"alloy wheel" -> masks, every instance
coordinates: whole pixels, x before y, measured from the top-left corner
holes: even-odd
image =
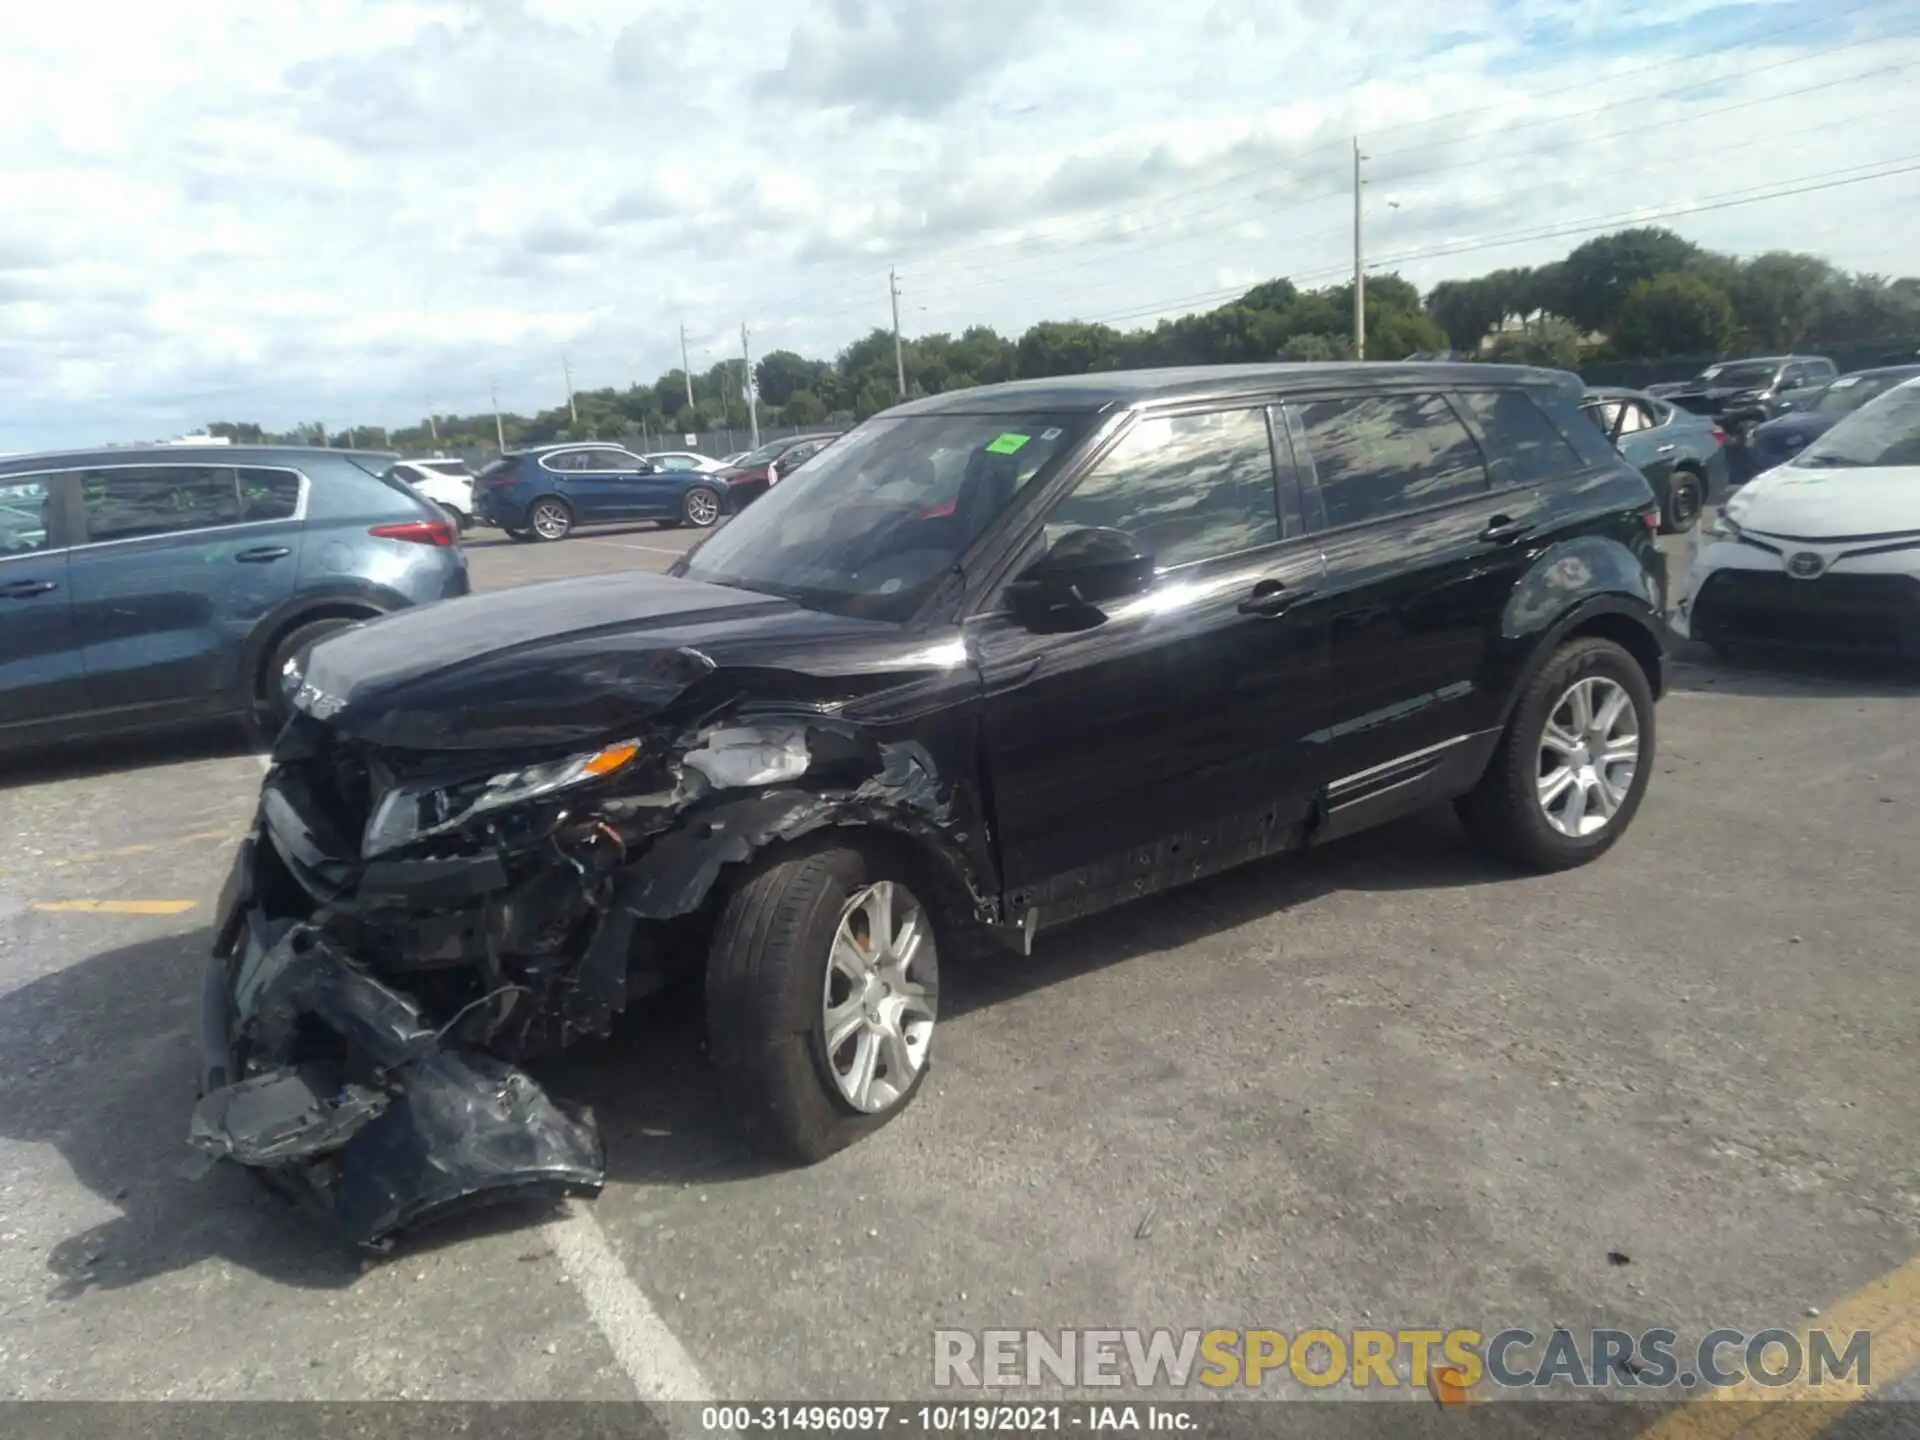
[[[543,502],[535,507],[531,520],[532,529],[542,540],[556,540],[564,537],[570,528],[570,520],[566,512],[557,504],[550,502]]]
[[[686,519],[695,527],[705,528],[715,523],[719,515],[719,499],[710,491],[703,488],[694,488],[687,493],[683,506]]]
[[[1604,676],[1590,675],[1574,682],[1550,710],[1540,739],[1537,795],[1547,823],[1561,834],[1575,839],[1595,836],[1608,827],[1631,790],[1639,757],[1640,721],[1633,699],[1622,685]]]
[[[915,963],[933,950],[929,921],[918,901],[897,882],[879,881],[860,889],[844,906],[829,954],[822,1004],[822,1018],[827,1064],[840,1095],[859,1112],[882,1113],[906,1095],[925,1063],[936,1018],[934,995],[916,978]]]

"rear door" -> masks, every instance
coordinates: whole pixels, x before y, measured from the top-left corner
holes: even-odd
[[[592,447],[571,453],[577,468],[569,474],[570,488],[583,499],[575,508],[579,518],[602,521],[648,517],[670,508],[667,491],[671,485],[677,497],[678,486],[671,478],[634,454],[612,447]]]
[[[72,630],[68,540],[63,523],[72,513],[62,493],[72,483],[62,475],[0,476],[0,733],[15,725],[50,720],[84,711],[88,705],[84,669]]]
[[[1125,529],[1154,554],[1159,572],[1151,592],[1109,608],[1101,623],[1070,634],[1035,634],[1002,611],[969,622],[969,640],[985,681],[983,741],[1000,835],[1004,880],[1016,903],[1058,918],[1192,871],[1227,847],[1276,843],[1304,818],[1319,777],[1310,736],[1324,725],[1328,656],[1320,548],[1306,533],[1290,468],[1277,477],[1266,409],[1256,406],[1141,418],[1049,512],[1046,540],[1087,525]]]
[[[1506,597],[1533,555],[1532,536],[1544,510],[1537,480],[1544,461],[1531,452],[1502,455],[1497,484],[1468,421],[1526,426],[1536,446],[1567,447],[1549,420],[1520,393],[1493,391],[1457,396],[1436,389],[1403,393],[1334,395],[1291,402],[1285,407],[1308,496],[1308,517],[1326,554],[1332,714],[1326,737],[1327,765],[1336,811],[1343,796],[1357,805],[1370,787],[1402,783],[1484,728],[1488,706],[1479,688],[1498,633]]]
[[[1658,496],[1664,497],[1669,491],[1678,448],[1673,438],[1658,425],[1657,418],[1643,402],[1631,397],[1622,397],[1615,402],[1619,407],[1613,442],[1625,457],[1648,478]]]
[[[112,710],[139,706],[224,707],[239,687],[241,658],[254,625],[291,595],[299,565],[305,480],[291,469],[153,463],[78,472],[86,534],[69,559],[75,626],[93,709]]]

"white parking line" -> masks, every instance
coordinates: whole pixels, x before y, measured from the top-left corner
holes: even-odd
[[[637,1286],[592,1215],[579,1205],[569,1202],[564,1213],[543,1226],[563,1269],[576,1287],[641,1401],[701,1401],[715,1398],[703,1374]]]
[[[683,550],[654,546],[636,542],[627,542],[591,537],[577,537],[579,542],[673,556],[677,558],[685,554]]]

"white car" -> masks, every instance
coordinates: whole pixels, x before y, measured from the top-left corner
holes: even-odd
[[[1677,633],[1721,650],[1740,643],[1920,658],[1920,379],[1893,388],[1843,419],[1791,460],[1749,481],[1710,523],[1693,531],[1686,589],[1672,622]]]
[[[398,461],[391,471],[424,497],[449,512],[462,530],[471,528],[473,512],[473,472],[467,462],[458,458],[432,457]]]
[[[661,468],[668,471],[714,473],[726,468],[722,462],[694,452],[654,452],[642,457],[653,462]]]

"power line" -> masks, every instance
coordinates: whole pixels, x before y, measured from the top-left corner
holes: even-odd
[[[1595,233],[1626,225],[1635,225],[1848,186],[1920,171],[1920,156],[1902,156],[1872,164],[1893,167],[1841,178],[1826,176],[1805,177],[1763,188],[1768,193],[1754,194],[1740,190],[1686,205],[1656,207],[1518,232],[1490,236],[1387,256],[1373,262],[1372,269],[1534,241]],[[1104,315],[1084,317],[1081,323],[1106,323],[1167,313],[1180,307],[1215,303],[1244,294],[1247,286],[1235,286],[1153,303]],[[1295,284],[1340,277],[1345,266],[1329,266],[1289,277]]]

